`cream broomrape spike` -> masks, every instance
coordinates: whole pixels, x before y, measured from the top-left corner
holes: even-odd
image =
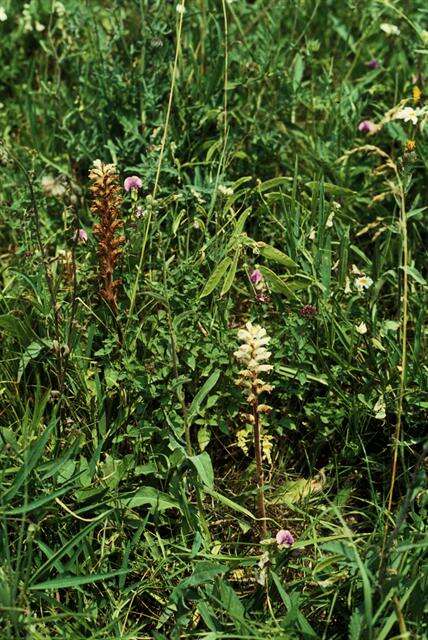
[[[262,434],[260,415],[267,413],[271,410],[270,406],[260,402],[260,394],[272,391],[273,387],[262,379],[259,375],[271,371],[273,367],[267,363],[271,355],[266,346],[271,341],[265,329],[248,321],[244,329],[238,330],[238,339],[243,343],[234,354],[238,361],[246,367],[240,371],[236,384],[242,388],[247,401],[251,408],[251,412],[245,414],[246,422],[252,425],[257,473],[258,493],[258,510],[261,521],[263,538],[267,535],[266,515],[264,495],[264,478],[262,462],[263,453],[269,460],[271,445],[271,436]],[[248,451],[245,437],[242,432],[238,432],[238,443],[244,451]]]

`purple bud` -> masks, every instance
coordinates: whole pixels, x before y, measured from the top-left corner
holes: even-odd
[[[376,59],[374,58],[366,62],[366,66],[371,69],[378,69],[380,66],[380,62]]]
[[[126,178],[124,182],[124,188],[126,192],[128,192],[132,190],[136,190],[138,191],[142,186],[142,180],[137,176],[131,176],[127,178]]]
[[[314,316],[317,314],[317,310],[315,306],[308,304],[301,308],[299,311],[300,316],[305,318]]]
[[[86,232],[83,228],[79,228],[76,232],[75,237],[78,242],[86,243],[88,239],[88,236]]]
[[[258,284],[263,278],[262,274],[259,269],[254,269],[250,275],[250,281],[254,284]]]
[[[373,133],[376,131],[377,127],[375,123],[369,120],[363,120],[358,126],[358,130],[363,133]]]
[[[279,547],[282,548],[287,548],[294,544],[294,538],[290,531],[288,530],[279,530],[277,534],[276,535],[276,541]]]

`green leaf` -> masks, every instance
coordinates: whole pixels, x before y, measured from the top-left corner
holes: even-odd
[[[147,504],[156,509],[156,511],[162,512],[170,508],[180,509],[178,501],[174,498],[160,491],[153,487],[143,487],[132,495],[126,496],[121,496],[118,500],[113,499],[108,503],[112,506],[116,506],[119,504],[120,507],[132,509]]]
[[[62,588],[76,587],[85,584],[91,584],[95,582],[112,578],[127,573],[126,569],[102,574],[95,574],[84,576],[64,576],[60,577],[34,585],[28,587],[28,589],[33,591],[38,590],[44,590],[51,589],[56,590]]]
[[[235,253],[233,261],[229,268],[228,272],[225,278],[223,286],[221,290],[220,297],[224,296],[228,292],[232,285],[236,274],[237,266],[240,254],[240,248],[238,248]]]
[[[258,242],[257,245],[261,255],[267,259],[272,260],[290,269],[297,268],[298,266],[290,257],[274,247],[266,243]]]
[[[206,487],[212,489],[214,485],[214,473],[212,465],[211,459],[207,452],[202,452],[201,454],[194,456],[189,457],[189,459],[194,465],[200,478]]]
[[[201,298],[208,296],[219,284],[226,271],[230,265],[233,260],[229,257],[225,257],[220,263],[214,270],[211,274],[206,283],[200,295]]]
[[[197,438],[200,449],[202,452],[206,448],[210,441],[211,437],[211,432],[208,427],[204,425],[205,426],[201,427],[198,431]]]
[[[357,195],[357,193],[347,188],[332,184],[333,183],[324,182],[324,191],[333,195],[338,196],[345,196],[343,197]],[[319,183],[315,181],[310,181],[305,184],[312,189],[319,187]]]
[[[352,614],[349,625],[348,634],[349,632],[349,640],[360,640],[363,624],[363,619],[361,613],[356,609]]]
[[[203,401],[208,394],[213,388],[216,384],[219,378],[220,374],[220,370],[215,370],[205,382],[199,390],[195,396],[189,408],[188,413],[188,420],[190,425],[191,423],[198,412]]]
[[[206,492],[214,498],[226,506],[234,510],[244,514],[254,520],[256,519],[254,515],[247,509],[239,504],[231,500],[225,496],[212,489],[207,488]]]
[[[20,382],[21,378],[28,363],[33,359],[37,357],[43,348],[43,345],[38,342],[34,341],[28,346],[21,357],[18,371],[17,382]]]
[[[267,281],[271,288],[274,292],[281,293],[289,297],[296,297],[292,289],[286,285],[284,281],[275,273],[271,270],[264,266],[260,266],[260,270],[262,274]]]
[[[417,282],[422,285],[426,285],[426,281],[425,279],[422,275],[415,267],[407,266],[406,268],[407,274],[411,277]],[[401,268],[404,270],[404,267]]]

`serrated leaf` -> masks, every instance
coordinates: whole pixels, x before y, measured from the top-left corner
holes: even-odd
[[[225,257],[214,270],[211,274],[206,283],[200,295],[201,298],[208,296],[219,284],[226,271],[232,262],[232,259],[229,257]]]

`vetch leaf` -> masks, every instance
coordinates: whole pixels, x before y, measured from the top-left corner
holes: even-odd
[[[232,258],[226,256],[214,270],[211,274],[206,283],[200,295],[201,298],[208,296],[219,284],[226,271],[232,262]]]

